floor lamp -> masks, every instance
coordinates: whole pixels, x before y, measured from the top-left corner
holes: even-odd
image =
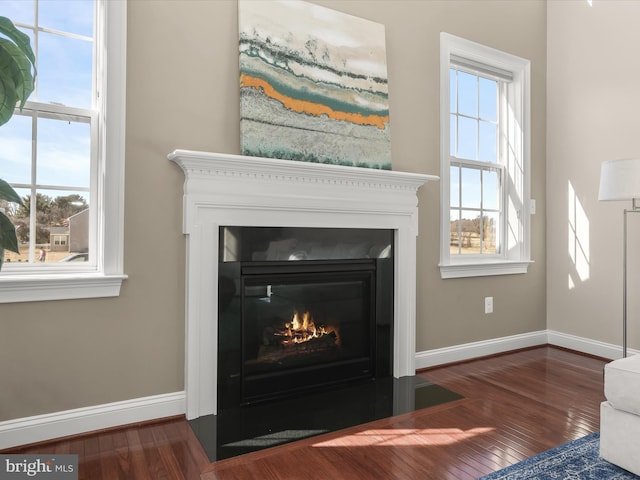
[[[640,203],[637,203],[640,198],[640,158],[636,159],[623,159],[606,161],[602,163],[598,199],[602,201],[632,201],[632,208],[624,210],[623,233],[623,357],[627,357],[627,221],[628,213],[640,213]]]

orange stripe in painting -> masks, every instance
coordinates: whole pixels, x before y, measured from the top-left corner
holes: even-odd
[[[364,115],[357,113],[351,113],[338,111],[334,110],[327,106],[303,100],[299,100],[282,94],[278,92],[265,80],[244,74],[242,74],[240,80],[241,87],[250,87],[262,90],[266,96],[279,101],[287,108],[296,112],[319,116],[324,114],[333,119],[338,120],[342,120],[361,125],[370,125],[375,126],[381,129],[385,129],[385,123],[389,122],[389,116],[369,115]]]

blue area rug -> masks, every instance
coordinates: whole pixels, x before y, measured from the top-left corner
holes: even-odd
[[[595,480],[639,480],[639,477],[606,461],[599,457],[599,433],[593,433],[577,440],[564,444],[506,468],[483,477],[479,480]]]

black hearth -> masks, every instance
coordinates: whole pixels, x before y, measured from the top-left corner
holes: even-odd
[[[220,233],[218,352],[218,412],[229,408],[293,396],[338,385],[392,376],[393,288],[393,230],[288,228],[221,227]]]
[[[217,415],[207,415],[189,421],[194,432],[212,462],[225,459],[365,423],[426,408],[462,398],[457,394],[432,383],[420,376],[406,376],[401,378],[389,377],[337,387],[332,389],[306,393],[298,396],[226,409]]]

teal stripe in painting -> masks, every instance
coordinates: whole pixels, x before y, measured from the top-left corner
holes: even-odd
[[[277,80],[273,77],[245,66],[241,66],[241,74],[246,74],[263,80],[267,82],[277,91],[282,94],[297,100],[302,100],[327,106],[335,111],[365,115],[389,116],[389,109],[384,109],[377,110],[366,108],[336,99],[322,94],[318,92],[313,92],[308,90],[304,91],[296,89],[289,85]],[[378,94],[367,92],[370,96],[379,97],[386,103],[386,95]]]

